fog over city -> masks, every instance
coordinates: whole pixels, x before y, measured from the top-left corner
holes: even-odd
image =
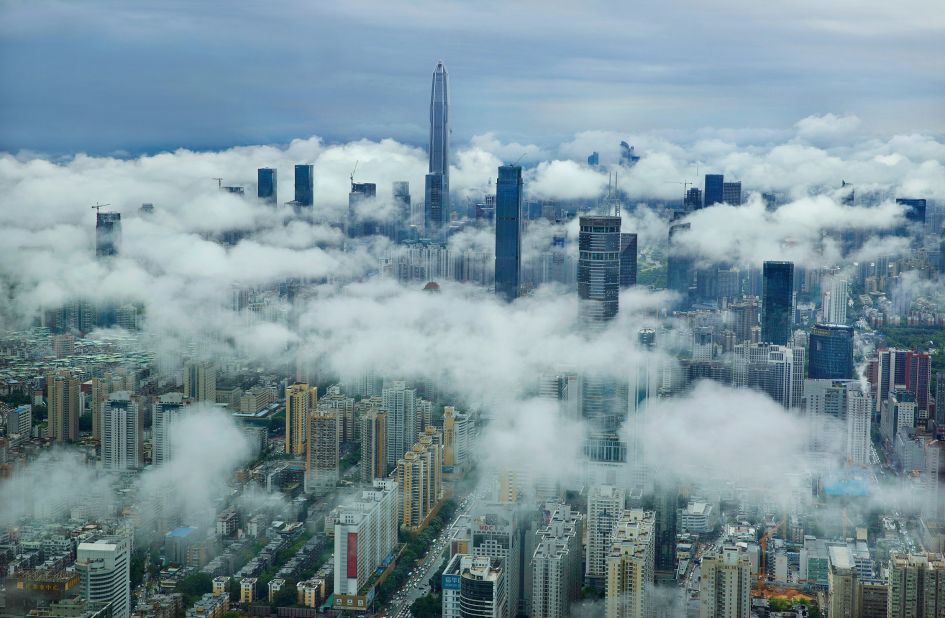
[[[310,618],[347,615],[392,618],[892,617],[945,614],[945,92],[945,23],[934,2],[797,4],[793,8],[734,2],[700,18],[686,1],[650,6],[361,2],[332,6],[288,0],[268,6],[97,1],[0,4],[0,202],[0,618]],[[938,590],[915,600],[908,590]]]

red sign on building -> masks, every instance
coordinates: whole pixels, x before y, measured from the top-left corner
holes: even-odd
[[[349,532],[347,536],[347,578],[357,578],[358,571],[357,566],[357,551],[358,535],[354,532]]]

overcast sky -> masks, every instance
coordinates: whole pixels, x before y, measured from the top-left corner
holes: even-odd
[[[867,133],[945,133],[945,11],[940,0],[837,0],[693,2],[495,2],[389,1],[159,2],[0,0],[0,151],[141,153],[176,147],[215,148],[241,144],[280,143],[317,134],[331,141],[390,137],[419,146],[426,138],[430,77],[437,58],[445,61],[450,72],[454,139],[461,142],[492,131],[503,141],[554,146],[585,130],[615,131],[628,135],[658,132],[680,141],[706,127],[735,129],[725,134],[757,143],[810,115],[858,116]]]

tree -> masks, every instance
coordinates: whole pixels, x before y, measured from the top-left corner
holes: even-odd
[[[205,573],[194,573],[182,579],[178,584],[176,590],[188,596],[198,597],[204,594],[212,592],[213,586],[211,576]]]
[[[428,594],[417,599],[410,607],[410,611],[415,618],[434,618],[442,616],[442,604],[439,597]]]
[[[292,580],[286,580],[282,588],[275,594],[272,602],[274,606],[281,607],[291,606],[297,604],[297,583]]]

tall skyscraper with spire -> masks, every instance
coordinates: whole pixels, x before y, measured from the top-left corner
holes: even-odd
[[[439,61],[434,71],[431,92],[430,116],[429,172],[425,178],[425,189],[424,216],[425,235],[430,238],[445,240],[446,227],[449,220],[449,100],[448,73],[443,62]]]

